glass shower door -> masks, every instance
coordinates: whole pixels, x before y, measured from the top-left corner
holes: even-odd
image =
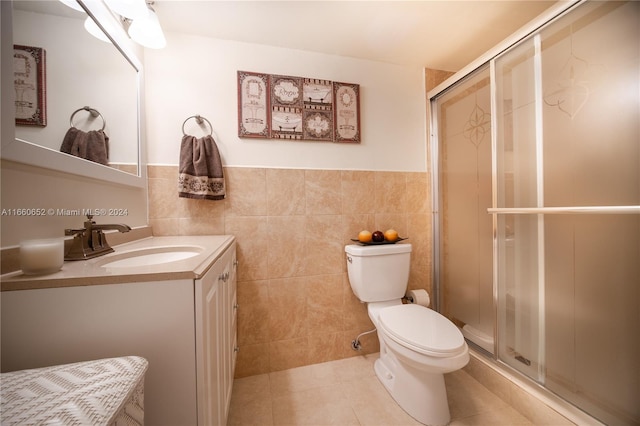
[[[508,53],[495,61],[496,97],[495,101],[496,121],[496,145],[495,160],[497,172],[496,202],[498,207],[511,214],[497,214],[497,252],[496,273],[498,292],[498,355],[500,359],[539,382],[544,382],[544,331],[544,316],[540,314],[544,309],[544,217],[540,214],[512,214],[523,208],[544,208],[543,176],[541,169],[543,160],[541,148],[542,137],[540,103],[541,93],[539,61],[540,37],[536,36],[511,49]]]
[[[495,60],[496,158],[496,205],[497,231],[498,328],[499,358],[607,424],[640,424],[640,213],[640,2],[605,2],[585,2]]]
[[[491,114],[489,66],[485,66],[475,72],[451,90],[438,97],[435,104],[438,118],[439,148],[439,163],[438,167],[440,231],[439,282],[443,293],[441,312],[460,327],[465,337],[489,352],[494,353],[494,336],[495,313],[493,301],[492,260],[492,217],[486,213],[492,202],[491,187]]]

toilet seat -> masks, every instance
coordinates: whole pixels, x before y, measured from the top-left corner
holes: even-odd
[[[448,319],[434,310],[415,304],[404,304],[383,308],[379,314],[379,324],[384,334],[398,343],[417,352],[436,357],[449,357],[465,349],[464,337],[457,327]]]

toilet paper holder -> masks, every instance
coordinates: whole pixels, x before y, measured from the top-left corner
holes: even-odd
[[[409,290],[402,299],[409,303],[414,304],[418,304],[427,307],[430,305],[430,299],[429,295],[427,291],[423,289],[418,289],[414,290]]]

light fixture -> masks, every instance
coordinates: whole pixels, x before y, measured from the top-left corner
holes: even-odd
[[[67,6],[75,10],[79,11],[84,12],[84,10],[76,0],[58,0]]]
[[[111,43],[111,41],[107,36],[104,31],[100,28],[90,16],[87,16],[84,22],[84,26],[85,30],[95,37],[102,41],[106,42]]]
[[[148,12],[147,16],[140,19],[133,20],[130,25],[128,31],[129,36],[136,42],[142,45],[142,46],[154,49],[160,49],[166,47],[166,41],[157,16],[153,8],[148,5]]]
[[[105,0],[105,2],[110,9],[121,16],[133,20],[144,19],[150,13],[145,0]]]

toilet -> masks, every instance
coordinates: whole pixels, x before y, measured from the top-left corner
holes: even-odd
[[[403,304],[409,276],[411,244],[359,245],[347,245],[345,249],[349,282],[356,297],[367,304],[368,315],[376,327],[380,345],[380,357],[374,363],[375,374],[393,398],[408,414],[425,425],[436,426],[446,425],[451,421],[443,374],[463,368],[469,361],[468,347],[460,330],[444,316],[433,310],[418,304]]]

